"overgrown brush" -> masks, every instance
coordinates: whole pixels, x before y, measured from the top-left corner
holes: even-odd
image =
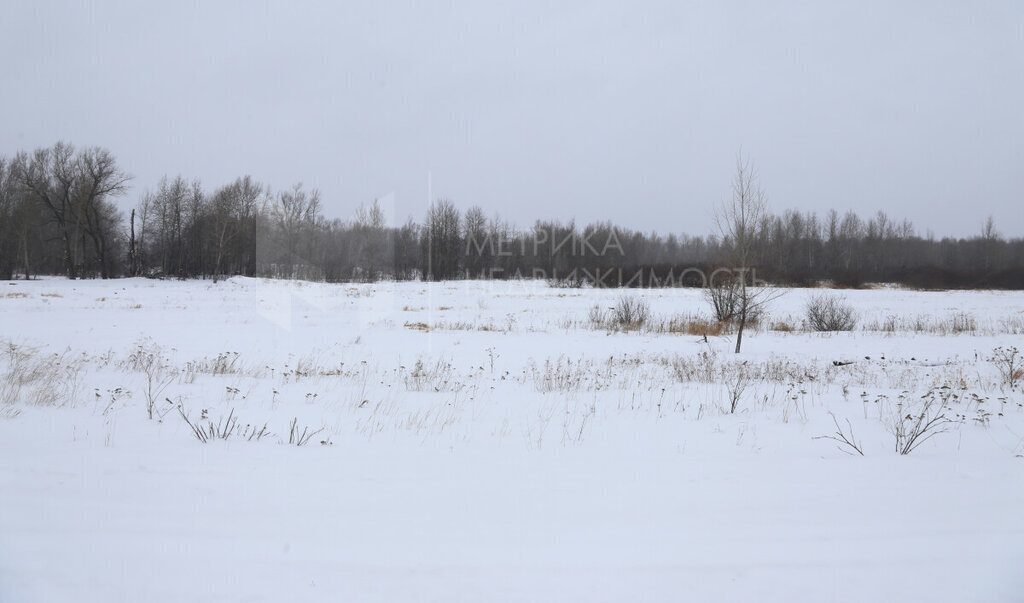
[[[719,322],[730,322],[737,315],[741,300],[741,291],[740,282],[732,274],[723,274],[719,275],[716,271],[711,281],[704,290],[704,294],[713,311],[715,319]]]
[[[595,304],[589,311],[588,318],[592,328],[613,331],[623,331],[638,330],[646,324],[651,316],[649,303],[645,298],[638,296],[621,294],[615,305],[607,309]]]
[[[553,361],[547,358],[542,368],[531,367],[531,372],[535,388],[538,392],[545,393],[589,390],[594,389],[592,382],[598,378],[599,372],[592,361],[583,359],[575,360],[564,356],[560,356]]]
[[[646,333],[695,335],[700,336],[718,336],[727,331],[728,323],[696,314],[678,314],[667,316],[657,316],[651,313],[647,299],[628,296],[624,296],[614,307],[604,308],[597,304],[591,307],[588,313],[587,322],[591,328],[609,331],[638,331]],[[574,322],[564,323],[563,328],[570,328]]]
[[[612,312],[612,317],[616,325],[620,328],[626,330],[637,329],[646,323],[650,316],[650,306],[648,301],[644,297],[623,294],[619,298]]]
[[[177,372],[170,369],[158,346],[140,344],[127,359],[124,364],[127,369],[143,372],[146,376],[145,388],[143,392],[146,399],[146,406],[147,416],[151,421],[157,413],[156,403],[164,391],[178,376]]]
[[[406,387],[409,391],[427,391],[440,392],[457,391],[461,389],[464,384],[454,379],[454,369],[451,363],[442,358],[431,364],[426,364],[418,358],[411,372],[405,375],[404,380]]]
[[[880,319],[874,319],[863,324],[862,330],[870,332],[895,333],[903,332],[944,336],[964,334],[1024,334],[1024,320],[1013,318],[1006,318],[982,326],[972,314],[961,311],[952,314],[937,317],[923,314],[904,316],[890,314]]]
[[[1012,390],[1016,387],[1017,383],[1024,379],[1024,359],[1016,347],[1002,348],[1004,347],[998,347],[993,350],[993,354],[989,359],[996,367],[999,372],[1002,383],[1007,386]]]
[[[727,329],[728,323],[694,315],[676,315],[652,322],[650,332],[704,336],[721,336]]]
[[[740,377],[750,382],[768,382],[784,384],[811,381],[822,383],[832,383],[837,367],[798,363],[779,356],[773,356],[765,360],[757,361],[722,360],[717,353],[705,350],[693,355],[678,355],[667,356],[660,359],[669,369],[677,381],[712,384],[719,383],[728,383]]]
[[[193,383],[198,375],[204,374],[214,376],[243,374],[243,370],[239,362],[239,352],[222,352],[213,357],[189,361],[185,364],[183,381],[187,383]]]
[[[44,354],[37,349],[8,342],[3,353],[6,364],[0,376],[0,404],[9,405],[20,403],[37,406],[63,406],[72,404],[77,401],[83,367],[85,360],[81,357],[69,355],[67,351],[60,354]]]
[[[823,292],[811,296],[806,304],[805,313],[807,324],[811,330],[823,332],[852,331],[855,327],[858,320],[853,306],[840,297],[831,293]]]

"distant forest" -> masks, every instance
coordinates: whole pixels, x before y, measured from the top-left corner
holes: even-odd
[[[60,144],[0,159],[0,279],[62,274],[72,278],[138,276],[192,278],[216,278],[236,275],[345,282],[389,279],[542,278],[571,286],[593,281],[608,286],[701,285],[694,269],[708,271],[727,265],[729,238],[638,232],[603,223],[585,225],[539,220],[529,228],[518,228],[474,205],[463,211],[447,200],[436,200],[419,222],[412,218],[400,226],[390,225],[377,201],[361,207],[350,221],[323,216],[319,192],[299,185],[275,193],[247,175],[213,190],[185,177],[166,178],[137,198],[134,208],[124,211],[114,202],[128,195],[130,179],[108,150]],[[767,216],[756,229],[756,277],[782,285],[809,285],[826,281],[846,288],[881,282],[924,288],[1024,288],[1024,239],[1002,237],[991,219],[971,238],[922,237],[909,221],[896,221],[882,212],[870,217],[832,211],[825,215],[787,211]]]

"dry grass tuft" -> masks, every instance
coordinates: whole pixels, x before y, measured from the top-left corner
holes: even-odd
[[[37,406],[61,406],[73,404],[77,401],[85,361],[80,357],[67,354],[46,354],[28,347],[7,343],[3,356],[6,365],[0,373],[0,405],[10,405],[20,403]]]
[[[789,322],[784,320],[778,320],[773,322],[769,324],[769,329],[773,331],[788,333],[796,332],[799,329],[793,325]]]
[[[667,333],[703,336],[717,336],[722,335],[726,330],[728,323],[699,317],[695,317],[673,316],[663,322],[658,331]]]

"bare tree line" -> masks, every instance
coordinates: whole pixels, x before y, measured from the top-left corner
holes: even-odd
[[[39,271],[53,271],[53,259],[58,260],[62,272],[72,278],[95,274],[107,278],[120,272],[118,252],[120,235],[118,228],[120,217],[113,200],[126,192],[129,180],[108,151],[94,147],[77,151],[70,145],[58,143],[51,148],[39,149],[30,154],[22,152],[9,160],[0,156],[0,273],[10,279],[17,259],[24,274],[31,275],[35,266],[33,260],[44,254],[52,261],[39,263]]]
[[[908,221],[896,221],[881,212],[865,219],[853,212],[818,214],[792,211],[772,215],[765,206],[744,219],[741,231],[725,228],[710,236],[646,233],[619,228],[609,222],[584,225],[539,219],[529,228],[519,228],[474,206],[462,211],[448,200],[435,200],[420,223],[411,217],[401,225],[391,224],[377,201],[362,206],[350,220],[325,218],[319,192],[298,184],[276,193],[247,175],[214,190],[180,176],[161,180],[153,190],[145,190],[128,211],[121,210],[131,181],[108,150],[60,144],[0,160],[0,279],[60,273],[72,278],[132,276],[216,278],[234,275],[336,281],[373,281],[382,279],[541,278],[576,285],[615,273],[601,285],[704,284],[687,268],[699,268],[705,275],[719,267],[755,270],[758,278],[782,284],[808,284],[828,280],[847,287],[872,282],[896,282],[921,287],[981,287],[1024,288],[1024,239],[1001,237],[991,217],[974,237],[955,239],[920,235]]]

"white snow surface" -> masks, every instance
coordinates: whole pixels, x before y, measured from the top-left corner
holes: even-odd
[[[535,282],[321,284],[236,278],[220,281],[0,281],[0,602],[321,601],[1024,601],[1024,393],[1005,384],[991,358],[994,348],[1023,347],[1024,292],[919,292],[890,288],[839,292],[857,309],[861,324],[968,321],[966,332],[903,328],[826,334],[756,328],[746,334],[742,354],[732,355],[734,337],[594,329],[587,320],[591,306],[613,307],[622,291],[551,288]],[[894,417],[915,412],[928,396],[948,396],[945,429],[905,457],[896,453]],[[709,313],[699,290],[661,289],[629,292],[649,299],[654,317]],[[266,425],[270,435],[251,441],[237,434],[203,444],[191,432],[177,406],[199,425],[236,416],[239,428]],[[785,321],[797,326],[810,290],[792,290],[773,302],[762,325]],[[832,419],[855,433],[864,457],[819,438],[837,431]],[[137,359],[154,354],[155,418],[146,416],[148,377]],[[760,366],[729,413],[731,376]],[[302,447],[288,444],[291,420],[317,433]]]

